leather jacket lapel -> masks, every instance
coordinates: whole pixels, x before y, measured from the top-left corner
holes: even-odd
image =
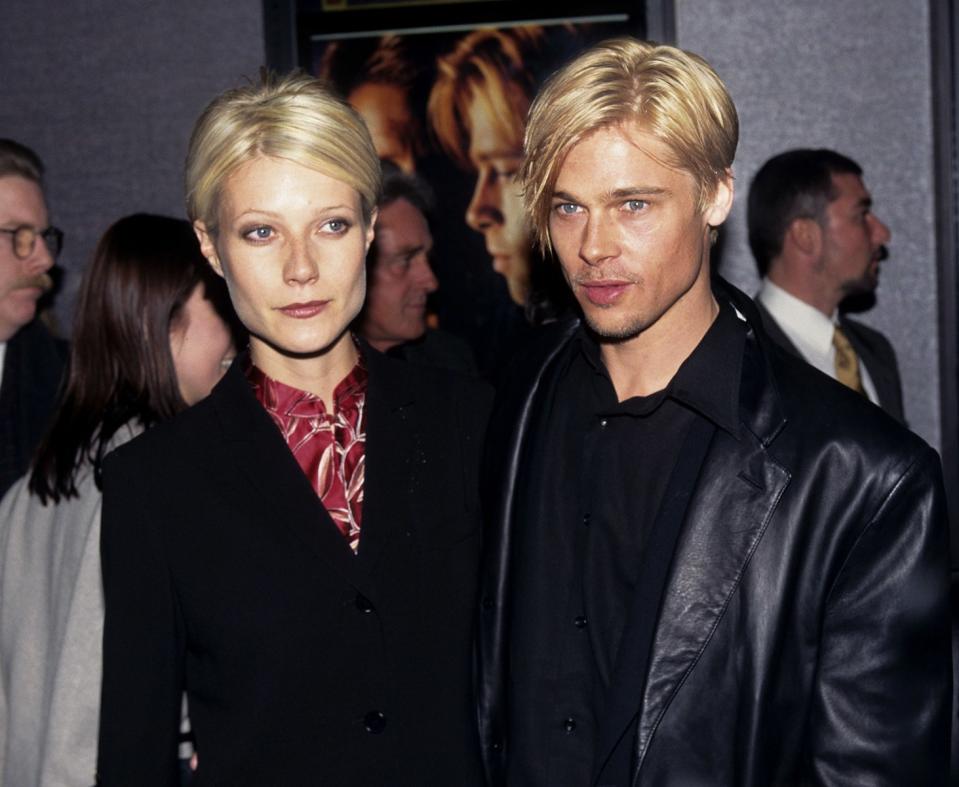
[[[704,463],[672,563],[671,573],[660,611],[643,697],[637,740],[637,770],[641,765],[657,726],[688,672],[692,670],[724,613],[788,483],[789,473],[771,459],[766,449],[785,424],[777,395],[754,332],[750,332],[746,345],[741,393],[742,440],[718,431]]]

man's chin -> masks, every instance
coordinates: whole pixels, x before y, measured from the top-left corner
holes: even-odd
[[[842,290],[844,293],[844,297],[854,297],[868,295],[875,292],[879,283],[878,271],[874,274],[867,274],[861,278],[844,283]]]

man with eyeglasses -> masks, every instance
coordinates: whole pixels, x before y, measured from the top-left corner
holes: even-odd
[[[12,140],[0,138],[0,496],[28,469],[33,452],[43,433],[53,407],[65,364],[66,344],[54,338],[36,316],[37,302],[53,285],[49,272],[62,245],[62,232],[50,225],[42,186],[43,164],[34,151]]]

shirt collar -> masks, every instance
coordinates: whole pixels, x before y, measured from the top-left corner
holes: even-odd
[[[742,362],[747,329],[745,323],[730,304],[720,301],[719,313],[698,345],[681,365],[665,389],[646,397],[634,397],[615,406],[618,411],[639,415],[647,414],[655,409],[667,397],[692,409],[735,437],[739,437],[739,394]],[[608,374],[602,361],[599,346],[591,332],[581,327],[580,332],[583,353],[593,369],[609,380]]]
[[[314,417],[327,414],[324,404],[320,398],[314,394],[286,384],[267,375],[249,360],[245,372],[257,398],[268,411],[284,418],[301,417]],[[361,352],[356,363],[349,373],[338,383],[333,392],[333,416],[338,412],[356,409],[361,399],[365,397],[368,384],[368,372]]]
[[[763,279],[757,298],[788,336],[799,344],[805,345],[819,355],[825,355],[830,351],[838,315],[827,316],[817,309],[803,301],[767,279]]]

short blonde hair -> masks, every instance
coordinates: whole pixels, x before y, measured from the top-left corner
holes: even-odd
[[[471,103],[480,95],[486,100],[492,112],[491,120],[502,139],[513,142],[519,151],[522,147],[526,113],[534,91],[528,56],[542,46],[544,35],[541,27],[527,26],[505,30],[479,29],[465,36],[451,52],[437,60],[437,76],[429,98],[427,110],[432,128],[442,148],[463,167],[470,168],[468,149],[472,131],[467,120]]]
[[[570,149],[592,131],[633,121],[668,147],[675,157],[665,165],[689,172],[698,183],[701,210],[730,171],[738,140],[738,119],[735,107],[723,82],[709,64],[699,56],[677,48],[623,37],[603,42],[585,52],[549,78],[531,106],[524,145],[525,157],[519,176],[524,192],[524,203],[537,242],[544,251],[551,249],[548,226],[553,190],[564,160]]]
[[[364,221],[368,224],[378,200],[380,188],[380,164],[366,125],[356,111],[318,80],[303,73],[283,76],[265,75],[261,83],[229,90],[216,97],[199,117],[191,136],[186,163],[185,182],[187,213],[191,220],[205,222],[208,232],[215,233],[218,203],[225,180],[241,165],[260,156],[283,158],[313,169],[347,184],[359,193]]]

